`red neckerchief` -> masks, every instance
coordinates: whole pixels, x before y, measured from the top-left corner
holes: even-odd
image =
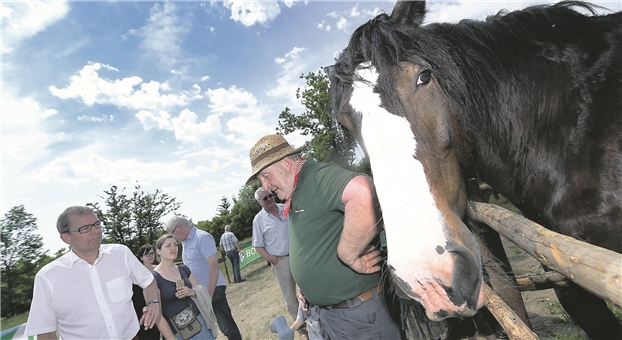
[[[299,174],[306,160],[305,158],[300,158],[300,160],[297,166],[295,175],[294,186],[292,192],[293,193],[289,196],[284,204],[284,206],[282,214],[282,218],[286,218],[290,210],[291,206],[291,200],[296,189],[298,180]]]

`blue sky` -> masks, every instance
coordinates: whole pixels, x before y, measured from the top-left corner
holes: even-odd
[[[1,217],[12,207],[21,204],[35,217],[46,248],[53,252],[65,246],[55,229],[56,217],[68,206],[103,201],[99,196],[113,184],[131,193],[137,181],[145,191],[153,193],[158,189],[182,202],[179,212],[197,221],[212,219],[223,196],[230,198],[238,193],[250,173],[249,149],[261,136],[275,132],[279,113],[287,106],[296,114],[304,110],[295,97],[296,89],[305,85],[299,76],[331,64],[355,28],[382,11],[390,13],[394,2],[351,1],[228,1],[211,2],[188,1],[170,2],[91,1],[75,2],[3,1],[0,5],[2,16],[2,73],[1,77],[2,153]],[[536,1],[482,1],[460,2],[437,1],[428,3],[430,11],[426,22],[455,22],[463,18],[482,19],[502,9],[520,9]],[[620,1],[595,2],[614,11],[620,11]],[[287,139],[296,146],[302,145],[304,138],[291,134]]]

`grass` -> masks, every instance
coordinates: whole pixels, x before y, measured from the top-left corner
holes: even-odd
[[[0,324],[2,332],[3,331],[22,324],[26,323],[28,316],[29,312],[24,312],[24,313],[16,315],[16,316],[5,318],[0,319]]]

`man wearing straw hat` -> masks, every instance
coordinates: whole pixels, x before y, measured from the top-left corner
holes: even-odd
[[[286,200],[282,214],[289,217],[289,228],[290,242],[289,257],[292,274],[300,289],[302,300],[312,306],[320,307],[320,320],[327,335],[332,339],[401,339],[400,327],[391,317],[384,301],[379,261],[381,255],[370,243],[379,230],[377,224],[379,219],[378,204],[373,183],[369,177],[329,164],[316,162],[300,157],[301,148],[295,149],[280,135],[268,135],[260,139],[250,151],[252,174],[247,183],[260,179],[263,189],[272,191],[281,199]]]

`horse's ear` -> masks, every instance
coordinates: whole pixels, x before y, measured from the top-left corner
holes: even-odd
[[[426,12],[426,4],[424,0],[398,0],[394,7],[390,18],[390,22],[399,25],[418,26],[422,24],[424,20]]]

